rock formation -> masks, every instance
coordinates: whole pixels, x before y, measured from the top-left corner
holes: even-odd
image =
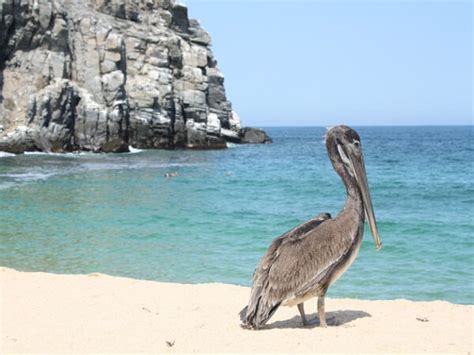
[[[226,141],[259,143],[272,142],[262,130],[241,129],[239,118],[225,94],[224,79],[210,48],[211,37],[200,25],[198,21],[188,18],[187,8],[171,0],[1,0],[0,5],[0,150],[17,153],[34,150],[59,152],[81,150],[109,152],[126,152],[129,146],[140,148],[184,148],[201,149],[226,148]]]

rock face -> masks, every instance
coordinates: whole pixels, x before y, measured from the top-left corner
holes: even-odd
[[[224,78],[210,49],[210,35],[194,20],[188,18],[187,8],[170,0],[1,0],[0,5],[0,150],[18,153],[35,150],[58,152],[80,150],[111,152],[126,152],[130,145],[137,148],[173,148],[177,147],[199,149],[226,148],[226,141],[259,143],[268,142],[266,134],[254,133],[241,129],[240,119],[225,94]]]

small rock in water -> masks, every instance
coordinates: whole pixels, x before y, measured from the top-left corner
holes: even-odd
[[[266,134],[266,132],[261,129],[248,127],[247,127],[240,129],[239,134],[241,138],[241,143],[250,144],[270,144],[272,143],[272,139]]]
[[[178,172],[174,171],[175,172],[168,172],[164,174],[164,177],[168,178],[172,177],[176,177],[178,176]]]

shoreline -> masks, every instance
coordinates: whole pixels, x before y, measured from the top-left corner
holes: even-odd
[[[246,287],[218,283],[198,284],[181,284],[132,279],[96,273],[84,275],[56,274],[40,272],[22,272],[0,266],[0,313],[1,353],[34,352],[160,352],[164,353],[197,352],[454,352],[472,352],[473,338],[473,305],[452,304],[446,301],[370,300],[327,298],[326,305],[329,328],[324,329],[314,326],[303,327],[296,307],[280,307],[264,329],[257,332],[240,328],[238,313],[248,300],[250,289]],[[310,320],[316,316],[316,299],[305,304]]]
[[[78,276],[99,277],[101,276],[111,278],[134,281],[149,282],[160,284],[174,285],[191,286],[206,286],[219,285],[247,289],[250,297],[250,287],[235,283],[217,282],[200,282],[196,283],[188,282],[159,281],[151,279],[141,278],[136,278],[128,276],[122,276],[104,273],[102,272],[80,273],[68,273],[44,271],[38,271],[22,270],[10,267],[2,266],[0,264],[0,273],[4,270],[21,273],[34,274],[44,274],[56,276],[76,277]],[[441,302],[457,306],[473,306],[474,311],[474,304],[464,303],[458,303],[443,299],[424,300],[420,300],[404,298],[395,298],[391,299],[379,298],[375,299],[367,298],[353,298],[349,297],[327,296],[326,299],[337,300],[348,300],[374,302],[388,302],[392,301],[395,302],[399,301],[406,302],[420,303]],[[1,284],[1,277],[0,279],[0,286]],[[283,308],[287,308],[285,305]]]

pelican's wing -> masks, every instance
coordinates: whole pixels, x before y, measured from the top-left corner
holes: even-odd
[[[314,278],[316,272],[314,270],[324,269],[324,260],[315,256],[308,244],[310,239],[318,239],[324,249],[324,245],[331,245],[318,236],[328,234],[317,232],[326,220],[330,220],[330,214],[321,214],[291,230],[274,240],[256,268],[253,279],[253,283],[249,305],[241,311],[241,318],[245,325],[252,327],[258,327],[266,322],[283,301],[295,294],[295,292]]]

